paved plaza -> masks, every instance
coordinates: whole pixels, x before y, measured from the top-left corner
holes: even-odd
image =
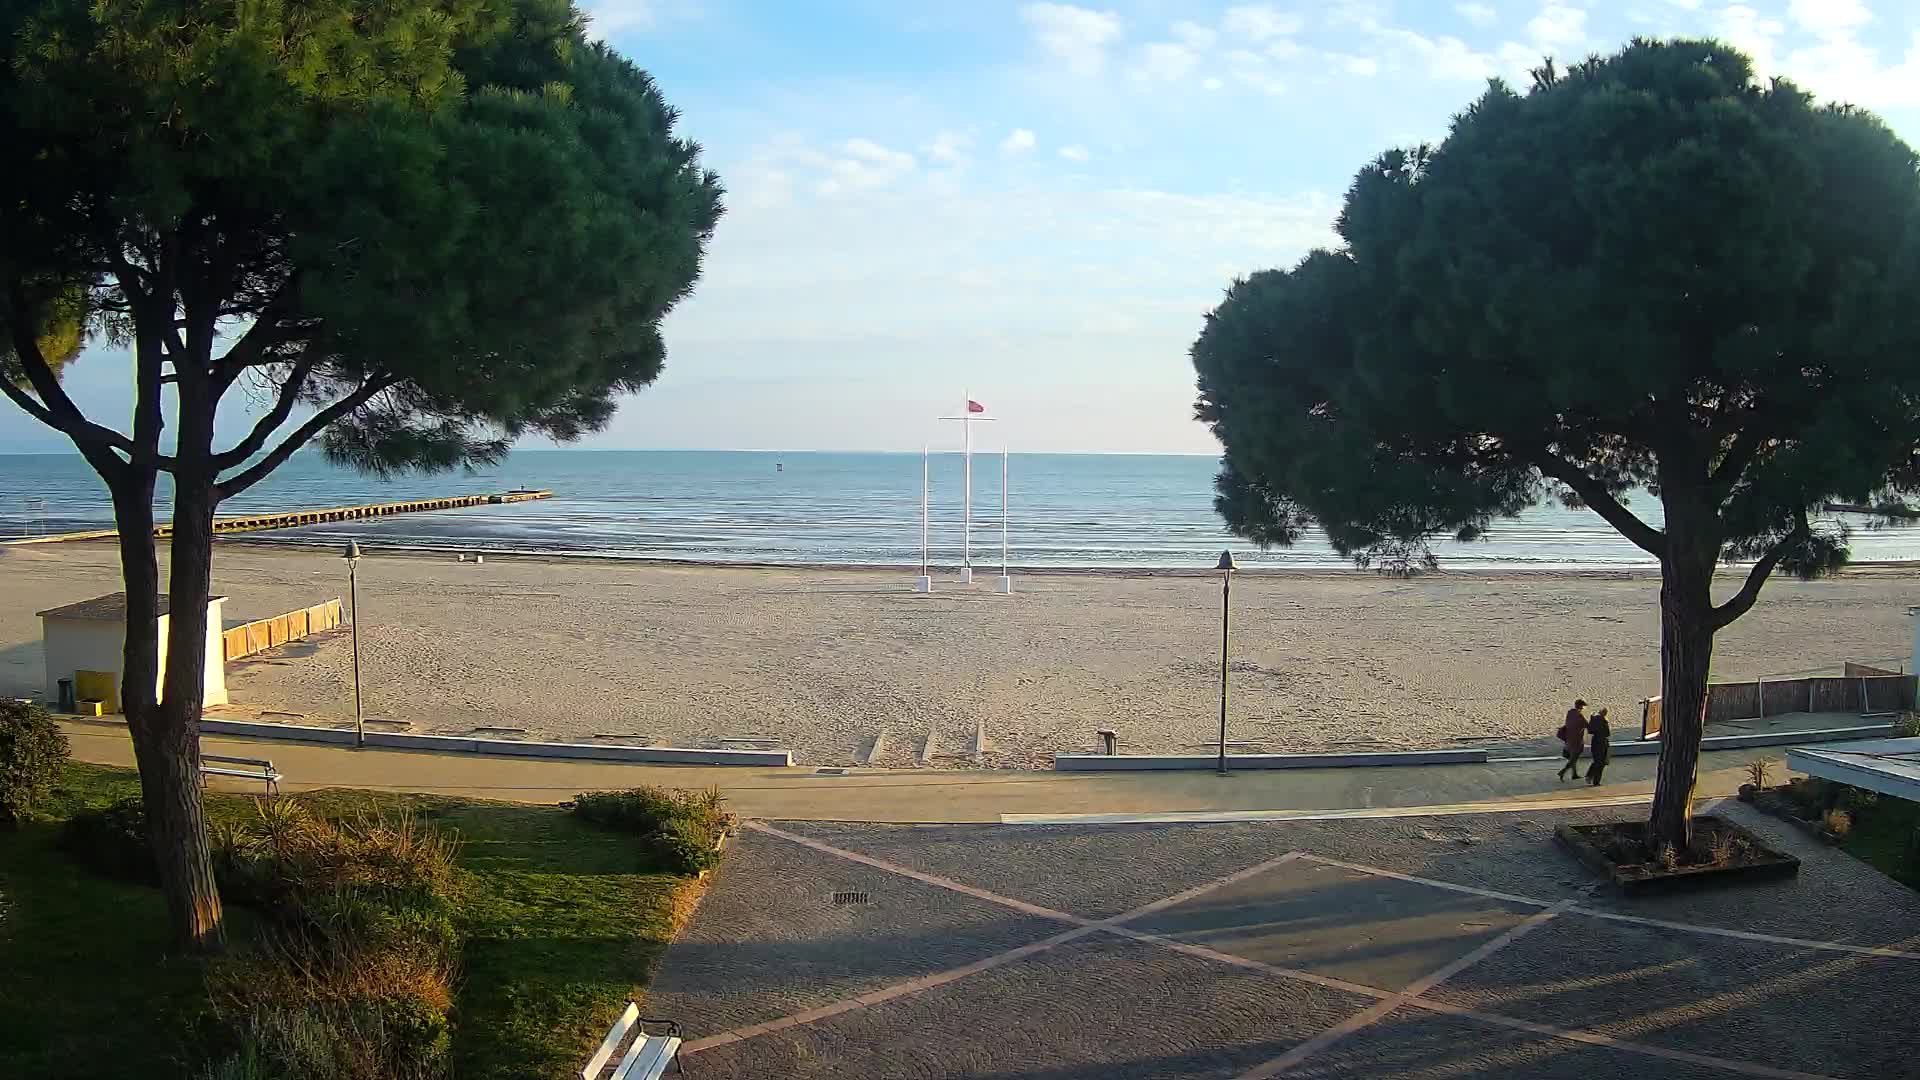
[[[1920,1034],[1907,1015],[1920,994],[1920,894],[1731,801],[1715,807],[1804,860],[1798,880],[1631,901],[1609,893],[1550,840],[1554,824],[1637,817],[1638,807],[1379,819],[1170,825],[922,826],[752,821],[736,841],[693,920],[668,953],[645,1011],[679,1020],[686,1032],[685,1063],[690,1077],[1216,1078],[1612,1077],[1920,1077]]]

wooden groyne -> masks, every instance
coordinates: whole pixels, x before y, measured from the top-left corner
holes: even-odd
[[[531,501],[552,498],[553,492],[545,489],[517,489],[502,493],[454,496],[396,502],[216,518],[212,529],[217,535],[274,530],[392,515]],[[14,544],[109,538],[117,535],[115,530],[107,529],[14,539],[4,542]],[[155,538],[170,538],[173,526],[164,524],[155,527]]]

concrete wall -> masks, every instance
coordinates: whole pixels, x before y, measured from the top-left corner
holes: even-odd
[[[59,679],[73,679],[79,670],[112,672],[117,682],[122,681],[125,622],[110,620],[47,617],[42,619],[45,662],[45,697],[57,701]],[[218,598],[209,601],[203,705],[228,704],[229,696],[224,680],[224,657],[221,625],[224,599]],[[157,627],[159,672],[155,688],[157,696],[163,687],[170,629],[170,616],[160,616]]]
[[[340,626],[342,619],[341,601],[337,598],[318,605],[255,621],[228,629],[224,632],[222,647],[225,659],[234,660],[317,633]]]

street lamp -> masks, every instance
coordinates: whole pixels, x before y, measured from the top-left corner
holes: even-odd
[[[342,557],[348,565],[349,573],[353,673],[356,728],[356,748],[364,748],[364,721],[362,707],[359,652],[358,643],[358,616],[356,568],[362,553],[356,541],[349,540]]]
[[[1215,567],[1221,573],[1223,592],[1220,679],[1220,717],[1218,771],[1220,775],[1228,775],[1226,754],[1228,695],[1228,635],[1230,623],[1230,584],[1232,575],[1238,568],[1230,550],[1223,550]]]

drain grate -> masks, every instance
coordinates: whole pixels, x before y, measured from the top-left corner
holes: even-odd
[[[846,891],[832,893],[832,903],[837,906],[864,905],[871,903],[870,893],[863,891]]]

